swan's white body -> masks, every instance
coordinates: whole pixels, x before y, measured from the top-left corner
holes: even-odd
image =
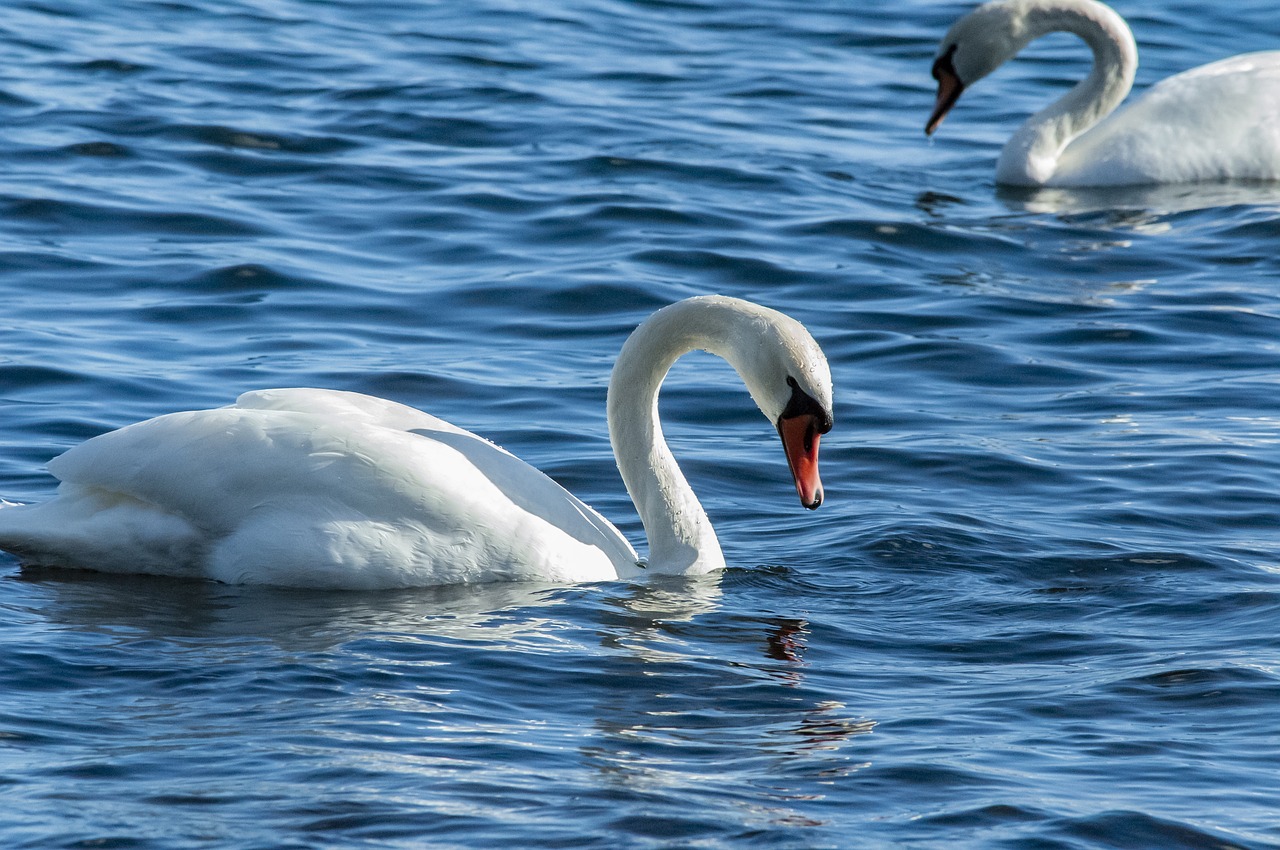
[[[1131,90],[1137,66],[1136,43],[1121,16],[1096,0],[993,0],[955,22],[943,40],[933,67],[939,95],[925,132],[932,134],[966,87],[992,72],[1033,40],[1051,32],[1072,32],[1091,47],[1095,61],[1088,76],[1059,100],[1030,117],[1006,143],[997,165],[996,180],[1007,185],[1073,187],[1137,185],[1222,180],[1280,180],[1280,50],[1241,54],[1161,80],[1127,108],[1113,113]]]
[[[642,568],[633,547],[615,527],[539,471],[486,440],[430,415],[390,401],[353,393],[313,389],[284,389],[246,393],[229,407],[165,415],[96,437],[52,460],[49,470],[61,480],[57,497],[48,503],[0,508],[0,546],[30,564],[78,567],[102,571],[207,577],[226,582],[338,588],[383,588],[510,580],[585,581],[632,577],[643,572],[702,573],[725,565],[715,535],[666,447],[657,422],[657,388],[673,361],[688,350],[701,347],[722,354],[740,371],[761,408],[784,428],[793,378],[822,414],[809,424],[810,447],[787,447],[801,492],[814,508],[822,496],[816,470],[817,434],[830,427],[830,376],[821,351],[800,324],[777,312],[735,299],[708,297],[683,301],[656,313],[632,335],[619,358],[609,392],[610,428],[620,469],[650,537],[650,562]]]

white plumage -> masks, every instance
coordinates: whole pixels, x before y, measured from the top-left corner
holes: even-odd
[[[586,581],[630,577],[642,572],[635,550],[615,527],[544,474],[479,436],[404,405],[360,394],[317,389],[280,389],[246,393],[229,407],[164,415],[93,438],[50,462],[50,471],[61,480],[57,497],[43,504],[0,508],[0,545],[26,562],[107,571],[207,577],[226,582],[312,587],[378,588],[509,580]],[[671,539],[689,542],[698,550],[692,558],[675,555],[650,567],[656,572],[702,572],[724,565],[700,507],[669,457],[655,420],[657,387],[673,360],[693,346],[713,345],[749,375],[748,384],[779,422],[792,392],[785,379],[794,375],[830,419],[830,381],[821,351],[799,324],[771,310],[734,299],[712,297],[683,301],[658,313],[635,331],[610,388],[611,424],[625,442],[649,430],[649,444],[614,445],[620,468],[658,551],[667,553]],[[812,450],[816,482],[816,433]]]

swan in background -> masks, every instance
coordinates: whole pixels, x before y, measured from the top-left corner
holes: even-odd
[[[830,369],[819,346],[801,324],[779,312],[739,299],[708,295],[682,301],[657,311],[631,334],[617,358],[606,397],[609,431],[618,468],[649,538],[647,565],[617,529],[547,476],[485,439],[420,411],[378,397],[317,389],[279,389],[245,393],[230,407],[165,415],[95,437],[49,462],[50,471],[61,481],[56,498],[44,503],[0,508],[0,546],[29,564],[217,579],[224,582],[306,587],[366,589],[520,580],[595,581],[658,573],[696,575],[726,566],[709,520],[668,449],[658,421],[658,389],[670,367],[681,355],[700,348],[721,356],[737,370],[758,406],[777,428],[803,506],[815,509],[824,498],[818,472],[818,439],[833,425]]]
[[[996,182],[1012,185],[1074,187],[1135,185],[1233,179],[1280,180],[1280,50],[1242,54],[1166,78],[1118,114],[1111,114],[1131,90],[1137,65],[1136,43],[1123,18],[1097,0],[994,0],[978,7],[952,25],[941,44],[932,71],[938,83],[936,104],[924,131],[931,136],[966,88],[1001,66],[1037,37],[1061,31],[1077,34],[1091,47],[1094,59],[1090,74],[1059,100],[1030,117],[1006,143],[997,165]]]

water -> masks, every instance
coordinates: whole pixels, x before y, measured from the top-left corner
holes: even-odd
[[[798,507],[775,438],[724,365],[704,355],[681,361],[664,393],[665,428],[718,529],[732,569],[706,579],[574,586],[502,586],[385,593],[312,593],[20,569],[0,555],[0,844],[8,848],[827,847],[1112,848],[1280,847],[1280,407],[1280,189],[1256,185],[1028,195],[994,189],[994,157],[1015,122],[1083,72],[1084,48],[1055,36],[968,94],[932,143],[924,139],[934,44],[967,3],[796,0],[504,3],[19,0],[0,9],[0,311],[0,497],[27,502],[52,493],[46,460],[95,433],[167,411],[226,403],[246,388],[307,385],[371,392],[426,409],[494,439],[552,474],[639,540],[639,528],[611,463],[603,414],[607,370],[626,333],[654,308],[692,294],[723,291],[783,309],[805,322],[829,353],[837,383],[837,428],[822,444],[827,503],[812,515]],[[1280,46],[1280,21],[1270,0],[1171,4],[1117,1],[1141,42],[1139,85],[1234,52]]]

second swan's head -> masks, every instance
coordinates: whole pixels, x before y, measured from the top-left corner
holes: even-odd
[[[932,135],[967,87],[989,74],[1020,51],[1034,36],[1027,26],[1028,14],[1042,4],[1026,0],[993,0],[978,7],[954,23],[942,40],[932,68],[932,75],[938,84],[935,106],[925,128],[926,135]]]

